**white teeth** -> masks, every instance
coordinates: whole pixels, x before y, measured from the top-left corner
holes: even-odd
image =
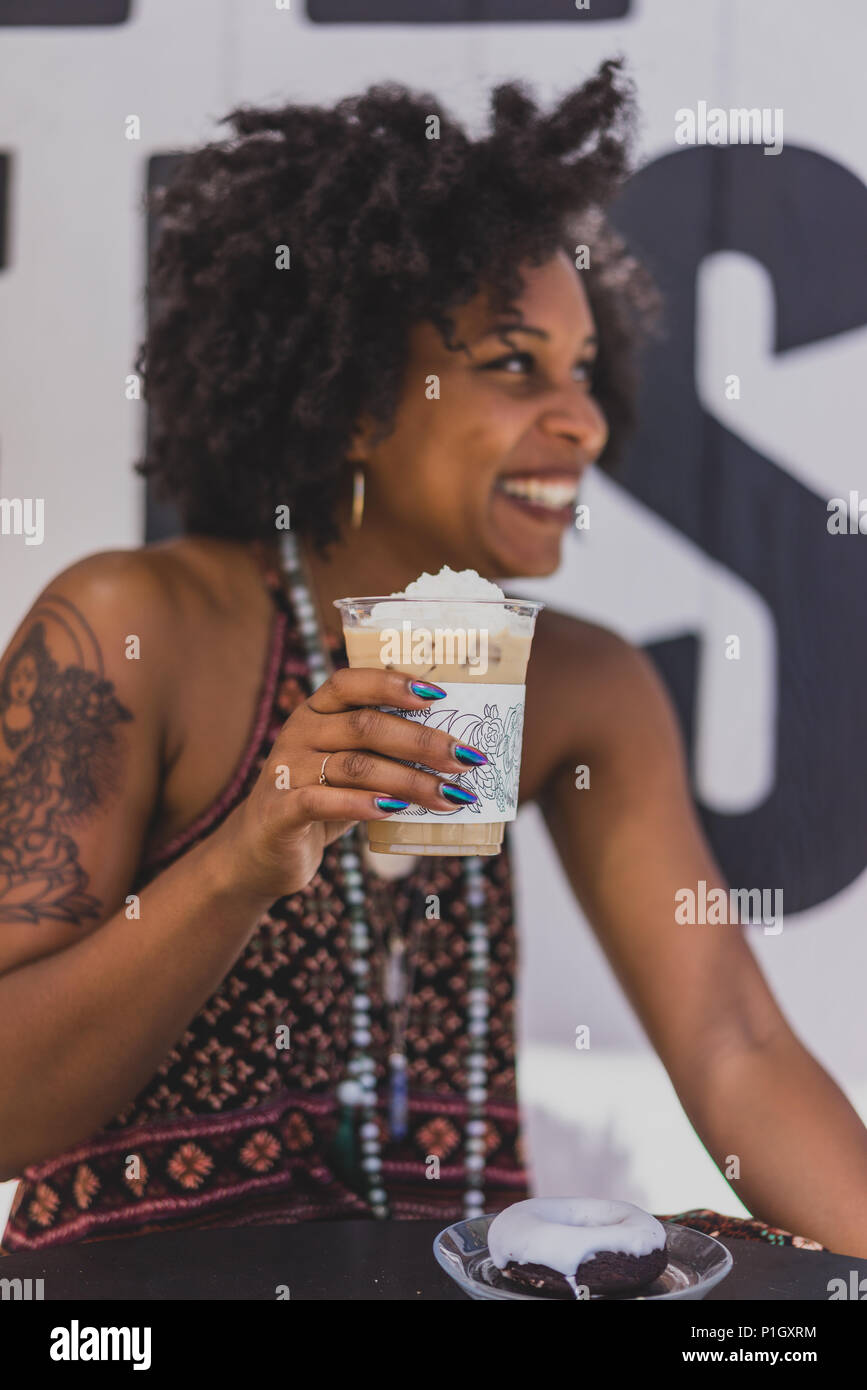
[[[539,504],[558,510],[575,502],[577,495],[577,485],[572,482],[559,483],[555,482],[543,482],[538,479],[501,479],[499,485],[506,492],[512,495],[528,499]]]

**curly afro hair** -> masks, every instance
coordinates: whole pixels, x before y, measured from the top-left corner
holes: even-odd
[[[628,173],[633,98],[619,59],[603,62],[596,74],[544,115],[521,83],[505,83],[492,91],[490,132],[474,142],[430,94],[388,82],[326,106],[239,107],[226,116],[236,135],[185,154],[168,183],[151,194],[160,229],[151,268],[152,322],[136,359],[150,407],[148,453],[136,468],[179,504],[187,530],[242,539],[274,537],[275,508],[290,506],[293,528],[307,534],[321,553],[339,534],[334,510],[350,466],[347,451],[362,410],[375,422],[378,440],[389,433],[401,392],[410,326],[421,318],[436,323],[448,348],[458,351],[451,312],[486,287],[497,310],[508,309],[520,291],[520,265],[543,263],[561,247],[574,259],[576,244],[588,245],[590,266],[582,272],[601,341],[593,391],[608,419],[610,438],[600,464],[610,468],[634,422],[635,347],[655,320],[656,298],[652,283],[601,214]],[[290,269],[277,268],[280,248],[289,248]]]

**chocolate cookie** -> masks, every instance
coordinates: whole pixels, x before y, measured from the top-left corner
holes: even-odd
[[[605,1251],[601,1251],[577,1267],[574,1278],[576,1287],[586,1286],[590,1294],[620,1294],[636,1292],[646,1287],[661,1275],[667,1264],[667,1253],[662,1248],[641,1256]],[[530,1263],[519,1264],[511,1260],[501,1272],[503,1276],[530,1292],[557,1299],[575,1299],[577,1293],[564,1275],[543,1265]]]

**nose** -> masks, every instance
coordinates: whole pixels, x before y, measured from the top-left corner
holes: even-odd
[[[591,461],[599,457],[606,445],[609,433],[607,419],[599,404],[586,388],[573,385],[562,393],[562,398],[558,405],[547,410],[540,422],[540,428],[551,438],[564,438],[581,449],[582,453]]]

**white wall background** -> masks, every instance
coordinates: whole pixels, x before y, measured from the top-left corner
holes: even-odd
[[[298,0],[288,12],[263,0],[140,0],[128,25],[99,29],[0,29],[0,147],[14,151],[9,269],[0,275],[0,492],[46,498],[46,536],[41,548],[0,538],[0,637],[5,642],[31,599],[57,570],[90,551],[141,543],[144,493],[130,471],[143,439],[142,406],[125,400],[124,381],[143,330],[144,224],[140,209],[148,157],[214,138],[217,118],[239,101],[329,101],[388,77],[435,90],[458,115],[479,126],[494,81],[526,76],[546,101],[579,82],[605,57],[624,51],[639,87],[643,154],[650,159],[674,148],[674,111],[702,100],[722,106],[783,107],[786,140],[826,152],[865,179],[863,52],[867,15],[858,0],[763,0],[638,0],[628,21],[579,24],[311,26]],[[521,1080],[540,1191],[581,1190],[630,1199],[659,1212],[707,1205],[738,1215],[744,1210],[704,1152],[577,907],[534,807],[527,809],[517,826],[517,892],[523,956]],[[615,485],[599,477],[587,488],[592,530],[567,539],[560,573],[522,587],[560,609],[607,623],[638,643],[717,623],[735,604],[743,632],[754,632],[758,654],[749,678],[730,691],[705,667],[698,698],[698,780],[703,799],[720,810],[756,804],[773,775],[774,623],[757,595]],[[770,359],[773,291],[763,268],[738,256],[716,256],[700,275],[697,389],[707,409],[720,409],[715,383],[728,370],[751,373],[750,399],[738,402],[737,429],[824,498],[867,483],[861,414],[867,367],[867,330]],[[792,921],[779,936],[756,936],[755,950],[780,1002],[799,1034],[867,1118],[867,1053],[862,1019],[867,875],[835,898]],[[577,1053],[572,1039],[577,1022],[590,1024],[593,1048]],[[125,117],[141,116],[142,140],[124,138]]]

